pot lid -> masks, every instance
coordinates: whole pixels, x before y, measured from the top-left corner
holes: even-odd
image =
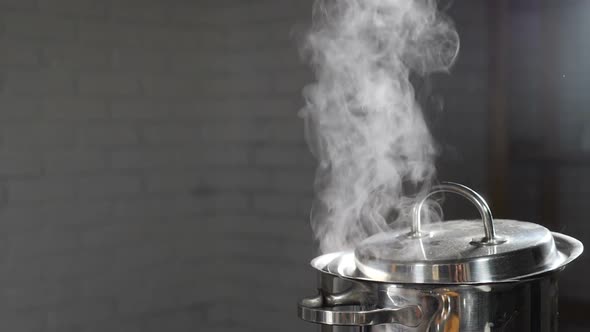
[[[415,208],[411,230],[383,233],[371,237],[362,242],[354,251],[354,264],[357,270],[357,278],[376,281],[402,283],[464,284],[509,281],[553,270],[562,266],[566,260],[577,257],[582,251],[581,243],[573,238],[578,249],[572,258],[557,249],[553,234],[544,227],[533,223],[511,220],[493,220],[489,207],[481,196],[465,186],[453,183],[445,183],[434,188]],[[482,216],[482,220],[458,220],[441,222],[422,226],[420,220],[420,209],[429,196],[439,192],[450,192],[459,194],[468,199],[477,206]]]

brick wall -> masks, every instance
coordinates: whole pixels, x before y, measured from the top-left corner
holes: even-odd
[[[302,124],[296,114],[302,103],[299,91],[312,77],[297,57],[297,30],[310,16],[311,0],[209,0],[205,1],[157,0],[0,0],[0,330],[13,332],[90,331],[301,331],[314,329],[296,318],[295,305],[299,297],[312,294],[316,279],[306,262],[315,255],[308,219],[314,163],[302,138]],[[464,53],[453,74],[458,86],[469,86],[469,97],[451,98],[465,92],[444,82],[438,86],[449,103],[436,125],[448,158],[440,178],[469,183],[479,189],[485,188],[485,122],[482,117],[485,101],[484,24],[481,0],[452,13],[466,18],[458,23]],[[467,162],[474,172],[454,171]]]
[[[299,62],[292,29],[309,15],[310,1],[135,1],[1,0],[0,5],[0,75],[1,79],[0,118],[0,321],[1,331],[271,331],[277,323],[287,320],[295,331],[299,328],[294,309],[297,296],[312,291],[314,277],[306,267],[314,249],[304,213],[309,205],[313,163],[303,142],[297,111],[301,104],[299,91],[310,76]]]

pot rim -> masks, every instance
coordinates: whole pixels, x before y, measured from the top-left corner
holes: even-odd
[[[502,283],[521,282],[547,273],[560,271],[583,253],[583,244],[578,240],[570,236],[555,232],[550,232],[553,236],[558,254],[555,261],[531,273],[520,275],[514,278],[495,280],[491,279],[485,280],[458,282],[410,282],[390,280],[381,280],[368,277],[357,268],[354,256],[354,250],[350,251],[343,251],[325,254],[319,256],[315,258],[310,262],[311,266],[320,272],[336,276],[342,278],[358,281],[390,284],[409,285],[476,285]]]

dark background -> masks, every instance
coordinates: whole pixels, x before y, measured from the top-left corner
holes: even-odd
[[[241,331],[310,331],[316,328],[296,319],[296,300],[314,293],[316,278],[307,262],[317,253],[308,222],[314,164],[303,139],[302,121],[296,115],[303,103],[300,90],[314,78],[298,56],[297,39],[309,22],[312,0],[110,0],[0,0],[0,330],[9,332],[180,331],[236,332]],[[462,40],[461,53],[451,75],[435,75],[421,87],[428,93],[426,112],[441,152],[439,179],[462,182],[485,194],[497,216],[535,221],[590,243],[590,227],[586,221],[590,182],[590,116],[587,112],[590,78],[590,4],[586,1],[461,1],[455,1],[448,13],[454,18]],[[583,256],[563,273],[561,305],[562,331],[583,331],[590,303],[590,287],[586,281],[588,255]],[[463,203],[449,200],[448,217],[476,217],[475,212]],[[431,107],[443,99],[443,111]]]

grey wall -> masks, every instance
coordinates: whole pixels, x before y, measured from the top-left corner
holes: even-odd
[[[587,37],[588,25],[587,15],[590,5],[587,1],[572,1],[550,5],[539,2],[513,2],[507,21],[511,33],[506,52],[509,58],[508,109],[510,138],[513,148],[509,184],[509,202],[513,218],[541,221],[543,208],[547,205],[556,210],[552,230],[574,236],[586,244],[590,242],[590,226],[587,221],[587,208],[590,161],[588,157],[588,129],[590,125],[587,106],[590,101],[586,86],[590,75],[590,63],[588,59],[590,44]],[[563,307],[580,307],[583,302],[587,305],[590,294],[587,278],[590,256],[583,255],[563,272],[560,290]],[[554,93],[555,104],[552,110],[556,115],[553,124],[549,123],[543,109],[544,94],[548,93],[545,81],[551,81],[549,93]],[[556,194],[557,202],[545,202],[542,197],[547,190],[546,183],[551,182],[551,171],[557,179]],[[547,57],[540,53],[548,45],[555,46],[552,63],[547,63]],[[554,24],[550,28],[556,35],[552,40],[544,34],[544,24]],[[558,148],[554,151],[544,152],[546,141],[553,141]],[[584,314],[578,314],[578,319],[587,319]]]
[[[588,83],[590,79],[590,40],[587,34],[590,28],[590,22],[586,14],[590,12],[590,3],[583,1],[575,2],[561,14],[560,44],[561,50],[559,60],[558,76],[561,73],[559,95],[560,132],[558,139],[564,153],[575,159],[577,154],[582,162],[559,165],[558,169],[560,188],[559,217],[562,225],[559,231],[576,237],[585,243],[587,248],[590,243],[590,225],[588,221],[588,199],[590,195],[590,122]],[[572,298],[587,302],[590,297],[590,288],[587,277],[590,265],[590,255],[585,254],[564,273],[563,293]]]
[[[300,66],[291,29],[309,16],[309,1],[182,1],[4,0],[0,2],[0,294],[0,331],[271,331],[278,322],[288,322],[292,331],[304,328],[295,317],[296,297],[313,293],[314,277],[306,267],[314,249],[305,214],[309,205],[313,163],[304,144],[297,111],[301,104],[299,91],[310,75]]]
[[[488,99],[488,65],[489,57],[487,23],[487,11],[488,1],[479,0],[475,1],[453,1],[447,13],[454,21],[461,40],[459,55],[450,73],[433,75],[431,97],[441,102],[443,106],[440,110],[434,107],[435,103],[426,109],[426,114],[439,147],[438,174],[441,181],[454,181],[463,183],[484,194],[487,192],[488,152]],[[477,212],[461,200],[456,200],[461,205],[456,205],[455,198],[449,198],[449,202],[454,207],[448,210],[458,208],[461,215],[455,216],[465,218],[465,213],[472,213],[468,216],[477,217]]]
[[[294,317],[297,298],[314,293],[315,277],[306,264],[316,253],[306,215],[310,205],[314,163],[303,141],[302,124],[296,113],[302,104],[300,89],[313,78],[297,56],[296,33],[309,19],[312,0],[209,0],[205,1],[157,0],[1,0],[0,5],[0,283],[0,331],[126,331],[301,331],[313,328]],[[440,178],[463,182],[485,192],[486,127],[485,122],[487,58],[484,1],[465,1],[451,9],[462,37],[462,54],[451,77],[442,75],[432,81],[434,91],[445,98],[444,112],[427,110],[443,154]]]

